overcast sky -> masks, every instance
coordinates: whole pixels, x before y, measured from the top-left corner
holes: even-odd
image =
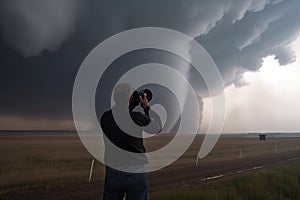
[[[91,50],[102,41],[115,34],[132,28],[150,26],[164,27],[180,31],[194,38],[205,48],[214,60],[222,75],[225,85],[227,116],[224,130],[230,132],[265,131],[295,131],[300,130],[298,123],[299,116],[297,110],[300,106],[295,99],[299,98],[299,84],[296,80],[295,74],[300,74],[297,70],[300,62],[295,60],[300,57],[299,44],[294,42],[298,37],[300,29],[300,0],[228,0],[224,1],[212,0],[201,1],[195,0],[183,1],[179,0],[155,1],[140,0],[126,1],[44,0],[1,0],[0,5],[0,46],[1,60],[0,87],[1,91],[0,106],[0,129],[73,129],[72,109],[72,89],[76,74],[82,62]],[[128,70],[135,65],[155,61],[167,64],[174,63],[175,68],[182,72],[187,72],[179,67],[182,61],[167,54],[162,55],[158,52],[137,52],[124,59],[128,62],[126,67],[119,65],[117,70],[108,72],[117,77],[124,71]],[[196,89],[199,96],[204,98],[204,116],[209,112],[206,98],[207,93],[199,76],[191,70],[187,77]],[[108,95],[114,82],[108,84]],[[144,55],[153,55],[151,60]]]

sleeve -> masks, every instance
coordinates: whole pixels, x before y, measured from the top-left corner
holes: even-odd
[[[151,107],[146,107],[144,110],[146,117],[147,115],[150,119],[150,123],[146,126],[144,127],[144,131],[149,134],[156,134],[161,132],[162,128],[162,123],[160,118],[158,114],[154,111],[149,108]]]
[[[140,112],[131,112],[131,116],[134,122],[139,126],[143,127],[144,131],[149,134],[156,134],[162,131],[162,125],[161,120],[158,114],[154,111],[149,108],[151,107],[146,107],[144,110],[144,114]]]

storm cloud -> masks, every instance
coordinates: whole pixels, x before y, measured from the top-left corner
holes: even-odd
[[[206,35],[201,35],[196,38],[206,49],[215,61],[221,72],[226,85],[235,84],[239,86],[243,84],[242,74],[247,71],[256,71],[262,66],[262,58],[266,57],[270,55],[275,55],[280,64],[285,65],[295,61],[295,55],[290,46],[292,42],[296,39],[299,33],[300,24],[298,18],[300,17],[297,11],[300,7],[300,1],[282,1],[273,3],[268,1],[269,4],[265,5],[263,9],[262,8],[252,11],[248,11],[237,21],[233,20],[230,14],[224,16],[220,22]]]
[[[28,0],[24,1],[14,0],[4,0],[0,2],[0,22],[3,40],[14,49],[26,57],[39,55],[44,50],[55,51],[61,44],[67,40],[70,35],[75,31],[77,17],[78,19],[79,9],[81,5],[79,0]]]
[[[229,0],[224,1],[214,0],[199,1],[195,0],[184,1],[178,0],[156,1],[118,1],[114,0],[103,1],[63,0],[62,1],[32,0],[20,2],[16,0],[2,0],[0,4],[0,23],[2,40],[0,44],[0,48],[3,57],[0,62],[2,70],[0,84],[1,91],[5,91],[5,97],[0,99],[1,116],[20,116],[24,117],[68,120],[72,118],[71,102],[72,87],[78,68],[87,54],[99,43],[114,34],[133,28],[149,26],[170,28],[187,34],[203,45],[216,63],[222,75],[226,86],[234,84],[237,88],[247,84],[243,78],[243,74],[248,71],[256,71],[261,67],[263,58],[273,54],[282,66],[295,61],[295,55],[290,46],[299,34],[300,26],[300,2],[296,0],[247,0],[243,1]],[[195,73],[186,62],[180,61],[178,57],[165,54],[159,57],[158,52],[146,52],[126,60],[127,69],[137,64],[155,61],[173,66],[188,78],[196,89],[200,97],[208,96],[205,86],[199,74]],[[125,68],[110,72],[117,77]],[[149,53],[155,55],[151,59],[147,57]],[[113,82],[107,85],[107,88],[113,87]],[[198,54],[192,54],[192,58]]]

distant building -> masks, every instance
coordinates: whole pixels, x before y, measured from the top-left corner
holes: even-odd
[[[262,141],[266,140],[266,134],[259,134],[259,140],[263,140]]]

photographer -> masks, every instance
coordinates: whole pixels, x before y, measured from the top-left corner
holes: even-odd
[[[120,83],[115,87],[113,96],[115,103],[112,109],[104,113],[101,118],[101,126],[104,134],[105,152],[104,158],[106,166],[106,172],[103,199],[116,200],[121,200],[125,195],[127,200],[143,200],[147,199],[148,185],[144,167],[148,162],[145,154],[146,150],[143,143],[142,132],[144,131],[148,133],[155,134],[160,132],[162,128],[161,121],[157,113],[150,109],[149,102],[152,97],[152,93],[148,90],[144,93],[133,92],[133,90],[129,84],[125,83]],[[134,108],[140,105],[144,112],[139,112],[134,110]]]

